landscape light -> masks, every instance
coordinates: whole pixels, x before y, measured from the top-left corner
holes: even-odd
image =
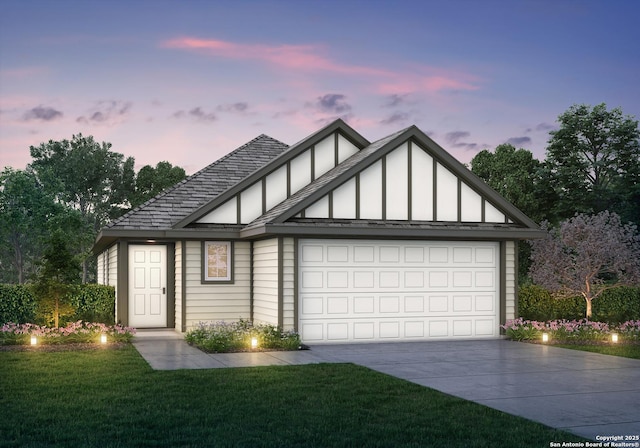
[[[100,338],[100,342],[103,344],[106,344],[107,342],[107,335],[105,334],[101,334]]]
[[[542,342],[548,342],[549,340],[549,334],[547,333],[543,333],[542,336]]]
[[[618,334],[614,333],[612,334],[611,335],[611,340],[613,343],[617,343],[618,341]]]
[[[258,347],[258,339],[254,337],[252,338],[251,339],[251,348],[254,349]]]
[[[37,337],[34,335],[32,335],[30,339],[30,344],[33,345],[37,345]]]

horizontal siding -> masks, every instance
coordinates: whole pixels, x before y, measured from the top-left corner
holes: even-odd
[[[186,311],[187,329],[192,328],[202,321],[233,321],[250,318],[250,242],[234,242],[233,283],[211,284],[213,283],[202,284],[202,258],[200,241],[187,241],[186,246]]]
[[[254,255],[253,274],[253,316],[255,324],[264,323],[278,325],[278,240],[274,238],[255,242],[253,251]]]

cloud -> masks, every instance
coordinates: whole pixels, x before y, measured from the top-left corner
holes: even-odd
[[[212,122],[217,120],[217,116],[212,112],[208,113],[204,112],[200,106],[194,108],[187,112],[183,110],[174,113],[173,116],[175,118],[192,118],[197,121],[204,122]]]
[[[454,132],[449,132],[445,135],[445,139],[450,143],[454,144],[458,143],[459,140],[470,136],[470,133],[465,131],[452,131]]]
[[[244,102],[235,102],[237,103],[219,105],[216,110],[221,112],[236,113],[243,113],[247,111],[248,107],[248,103]]]
[[[80,123],[91,124],[101,124],[112,125],[120,123],[129,112],[132,106],[132,102],[126,102],[114,100],[99,101],[94,109],[85,115],[79,117],[75,120]]]
[[[476,143],[465,142],[459,140],[465,139],[470,136],[470,133],[466,131],[453,131],[445,134],[445,140],[450,143],[452,147],[457,148],[461,148],[467,150],[472,150],[477,149],[480,145]]]
[[[387,100],[383,107],[394,107],[398,106],[402,104],[406,101],[407,95],[408,94],[392,94],[387,97]]]
[[[548,131],[555,128],[555,126],[551,124],[545,123],[541,123],[536,126],[536,131]]]
[[[238,43],[213,39],[203,39],[192,37],[182,37],[161,42],[162,47],[203,53],[211,56],[237,60],[258,61],[286,71],[288,73],[312,73],[322,77],[324,73],[355,77],[360,82],[374,85],[374,89],[383,94],[405,94],[411,92],[426,92],[431,93],[445,91],[478,90],[478,77],[467,74],[423,65],[414,65],[393,70],[371,66],[355,65],[334,60],[328,55],[325,47],[317,45],[275,45]]]
[[[346,102],[346,96],[342,94],[326,94],[317,98],[316,107],[322,112],[342,114],[341,113],[349,112],[351,110],[351,106]]]
[[[514,146],[522,146],[523,144],[527,144],[531,143],[532,139],[530,137],[525,136],[521,137],[514,137],[510,138],[505,142]]]
[[[25,121],[39,120],[44,121],[53,121],[57,119],[62,118],[63,113],[51,107],[38,106],[31,109],[24,114],[23,119]]]
[[[405,122],[409,118],[409,114],[402,112],[396,112],[394,113],[388,117],[380,121],[380,124],[384,124],[386,125]]]

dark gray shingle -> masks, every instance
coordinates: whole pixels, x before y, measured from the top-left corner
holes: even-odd
[[[287,150],[290,146],[263,134],[235,150],[176,185],[112,222],[106,227],[113,229],[134,229],[139,230],[148,229],[152,230],[172,228],[175,224],[211,201],[219,195],[271,161]]]

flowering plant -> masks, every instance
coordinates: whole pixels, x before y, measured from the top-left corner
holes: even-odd
[[[608,340],[611,334],[616,333],[622,340],[635,341],[640,340],[640,321],[628,321],[616,326],[612,326],[606,323],[590,321],[588,319],[574,320],[556,320],[544,322],[525,320],[522,317],[517,319],[509,320],[500,328],[506,329],[507,338],[515,340],[532,340],[539,339],[543,333],[548,333],[552,339],[561,340],[602,341]]]
[[[248,320],[241,319],[235,322],[199,322],[197,326],[185,334],[186,341],[204,351],[216,353],[246,351],[254,348],[252,341],[253,339],[258,349],[286,350],[298,350],[301,345],[299,334],[294,331],[285,331],[276,326],[267,324],[254,325]]]
[[[69,324],[64,327],[55,328],[37,325],[29,323],[24,324],[20,324],[9,322],[0,327],[0,345],[16,345],[29,344],[31,336],[37,337],[38,343],[47,344],[82,343],[95,342],[100,342],[100,336],[104,334],[107,336],[108,341],[117,342],[129,342],[135,333],[135,328],[118,325],[109,326],[102,323],[95,323],[78,321]]]

